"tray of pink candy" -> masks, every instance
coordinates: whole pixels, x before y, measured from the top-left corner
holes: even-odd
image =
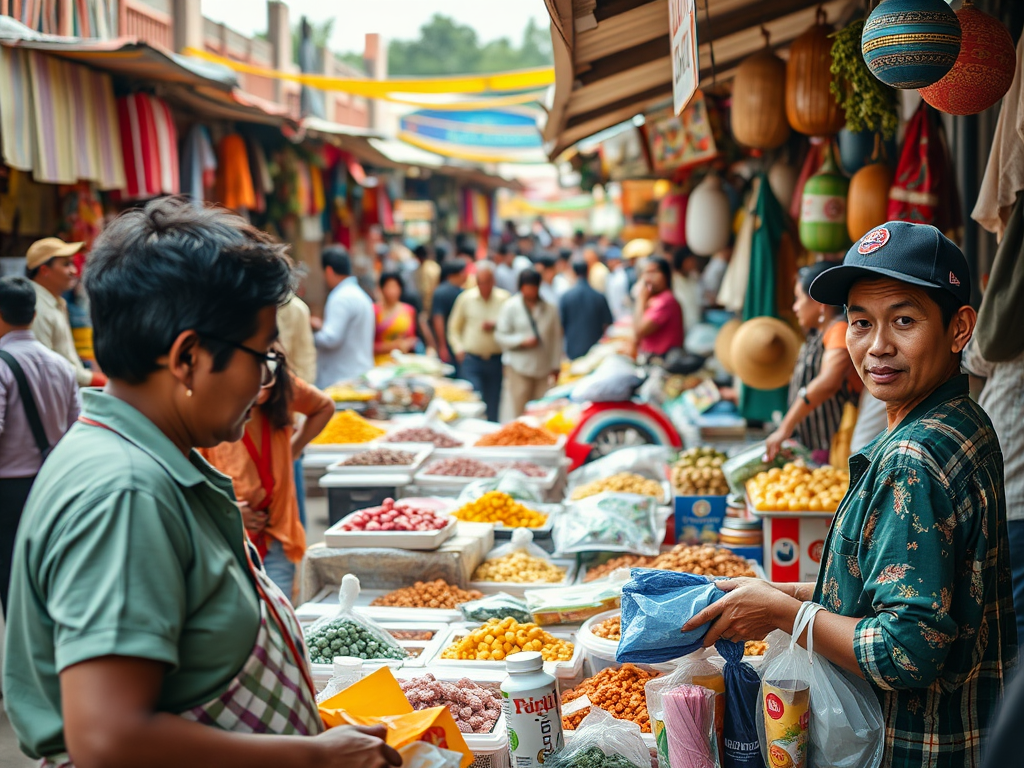
[[[434,498],[409,498],[400,500],[386,499],[383,505],[356,511],[343,518],[325,532],[325,544],[332,548],[381,547],[415,550],[434,550],[441,546],[454,532],[458,520],[447,513],[452,506],[451,501]]]

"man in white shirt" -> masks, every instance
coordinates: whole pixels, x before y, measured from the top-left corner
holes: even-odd
[[[62,295],[73,287],[77,279],[77,270],[72,260],[73,256],[81,250],[83,243],[66,243],[54,236],[34,242],[26,253],[26,275],[31,281],[36,293],[36,315],[31,329],[37,341],[69,361],[75,369],[76,379],[79,386],[101,386],[106,383],[106,377],[85,367],[78,355],[68,316],[67,304]]]
[[[317,386],[322,389],[338,382],[360,377],[374,366],[373,351],[375,332],[375,313],[371,300],[352,275],[351,260],[345,248],[336,244],[325,249],[320,256],[327,286],[330,291],[325,307],[323,320],[311,318],[317,352]]]

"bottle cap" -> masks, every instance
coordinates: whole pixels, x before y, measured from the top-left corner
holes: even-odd
[[[509,673],[532,672],[543,670],[543,659],[541,653],[534,651],[525,651],[514,654],[506,658],[506,668]]]
[[[337,656],[332,659],[333,675],[339,675],[351,672],[362,671],[363,660],[357,657],[345,656]]]

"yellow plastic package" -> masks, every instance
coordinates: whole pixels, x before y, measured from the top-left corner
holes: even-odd
[[[461,768],[468,768],[473,762],[473,756],[447,707],[441,706],[415,712],[389,668],[382,668],[319,705],[320,715],[328,728],[343,725],[371,725],[384,724],[387,728],[386,742],[397,750],[418,740],[462,754]]]

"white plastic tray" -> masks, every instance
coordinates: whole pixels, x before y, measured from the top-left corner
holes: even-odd
[[[427,551],[437,549],[454,534],[458,521],[451,516],[446,526],[440,530],[432,531],[345,531],[342,527],[359,512],[353,512],[340,520],[325,532],[324,539],[327,547],[339,549],[344,548],[365,548],[380,547],[419,551]]]
[[[427,667],[452,668],[465,670],[462,675],[475,680],[476,670],[499,671],[504,673],[506,669],[505,661],[485,661],[450,659],[441,658],[442,652],[455,641],[482,625],[478,622],[453,625],[440,647],[433,662],[428,662]],[[543,628],[552,636],[574,643],[574,652],[570,661],[544,662],[544,670],[555,677],[559,682],[560,689],[565,690],[579,684],[582,680],[584,656],[580,647],[576,642],[574,632],[556,628]]]
[[[386,630],[407,631],[428,630],[434,633],[432,639],[425,641],[411,641],[399,640],[398,645],[416,655],[398,660],[366,660],[363,665],[364,671],[372,671],[385,666],[395,669],[403,667],[416,668],[425,666],[429,660],[438,654],[449,633],[449,624],[437,622],[403,623],[399,622],[377,622]],[[320,689],[333,674],[332,664],[311,664],[314,681]]]
[[[534,461],[538,463],[560,461],[565,455],[566,435],[559,435],[556,443],[552,445],[504,446],[478,446],[473,443],[466,447],[473,448],[477,457],[518,459]]]
[[[557,583],[512,583],[481,581],[473,581],[469,582],[469,588],[478,590],[485,594],[492,594],[503,592],[521,598],[526,590],[553,588],[569,586],[575,583],[576,571],[576,564],[574,560],[560,559],[551,559],[552,564],[566,569],[566,575],[564,581]]]
[[[439,457],[435,452],[414,477],[414,481],[418,486],[449,489],[459,491],[467,485],[481,479],[494,479],[490,478],[464,477],[445,475],[436,475],[427,473],[430,464],[445,457]],[[543,477],[534,477],[526,476],[526,482],[537,489],[546,491],[552,489],[557,483],[560,467],[543,467],[548,471]],[[471,457],[488,464],[493,464],[514,459],[500,459]]]
[[[335,463],[328,466],[327,471],[333,474],[362,476],[367,474],[380,475],[414,475],[430,456],[434,449],[433,444],[411,443],[385,443],[375,442],[357,450],[343,452]],[[383,448],[415,454],[411,464],[389,465],[345,465],[344,461],[365,451]]]
[[[373,600],[388,593],[393,590],[367,590],[361,591],[354,607],[356,613],[367,616],[379,622],[400,622],[404,623],[433,622],[451,623],[465,621],[462,613],[457,609],[406,608],[379,606],[371,606]],[[318,618],[324,615],[329,615],[338,608],[338,586],[324,588],[308,602],[298,607],[296,612],[301,621]]]
[[[755,577],[767,581],[767,576],[762,566],[754,560],[748,558],[747,562],[755,573]],[[580,584],[589,583],[594,583],[585,581],[588,570],[588,566],[584,565],[579,569],[578,578]],[[625,553],[614,553],[616,557]],[[720,579],[725,577],[716,577]],[[598,579],[593,581],[600,581]]]
[[[335,453],[337,454],[359,452],[372,447],[376,447],[379,439],[376,439],[361,443],[335,444],[321,444],[309,443],[304,450],[307,453],[317,454],[322,453]]]

